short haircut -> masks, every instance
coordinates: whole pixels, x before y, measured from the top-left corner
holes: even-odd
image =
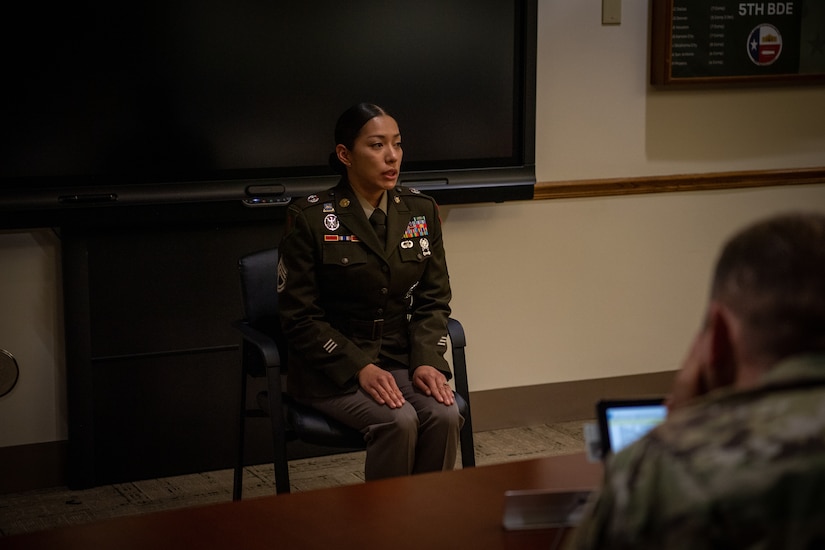
[[[717,262],[712,285],[711,298],[727,306],[743,323],[743,344],[752,356],[763,360],[776,361],[796,353],[825,351],[825,213],[791,213],[770,218],[747,227],[727,242]]]

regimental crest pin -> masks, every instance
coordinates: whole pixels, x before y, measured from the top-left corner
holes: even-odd
[[[327,229],[331,231],[336,231],[340,226],[339,220],[335,214],[328,214],[324,219],[324,224]]]
[[[420,245],[422,250],[422,254],[425,256],[429,256],[431,255],[430,244],[427,238],[421,238],[419,242]]]

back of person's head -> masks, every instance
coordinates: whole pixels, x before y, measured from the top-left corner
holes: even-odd
[[[373,118],[389,114],[381,107],[371,103],[363,102],[355,105],[349,108],[341,114],[336,123],[334,134],[335,144],[343,144],[349,151],[353,149],[355,141],[364,125]],[[346,169],[337,156],[335,152],[330,154],[329,161],[330,165],[336,173],[342,174],[346,174]]]
[[[722,250],[714,275],[711,298],[729,308],[742,323],[742,342],[750,356],[768,364],[797,353],[825,351],[825,213],[795,213],[772,217],[746,228],[733,237]]]

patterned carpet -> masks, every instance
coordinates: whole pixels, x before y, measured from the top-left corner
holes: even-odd
[[[233,475],[231,469],[213,472],[111,485],[80,491],[71,491],[64,487],[0,496],[0,536],[43,530],[61,526],[85,523],[103,519],[231,500]],[[479,432],[475,434],[475,450],[477,466],[538,457],[584,451],[583,425],[586,420],[557,424]],[[291,490],[297,492],[363,482],[363,451],[289,462]],[[275,494],[273,467],[269,464],[246,468],[244,478],[244,499]]]

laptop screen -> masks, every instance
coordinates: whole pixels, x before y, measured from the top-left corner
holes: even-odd
[[[641,437],[657,425],[665,420],[667,413],[667,409],[662,398],[653,398],[649,399],[630,399],[602,400],[597,405],[597,413],[602,445],[603,456],[617,452]]]

